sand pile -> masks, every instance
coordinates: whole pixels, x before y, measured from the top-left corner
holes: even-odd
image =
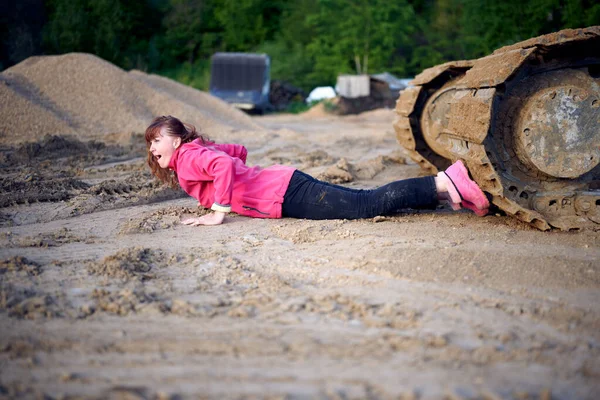
[[[317,117],[315,118],[331,116],[333,114],[333,110],[329,111],[327,108],[326,103],[327,102],[332,105],[329,107],[335,107],[339,99],[331,99],[319,103],[313,106],[308,110],[301,114],[304,116],[309,117]]]
[[[232,107],[227,103],[207,93],[182,84],[167,78],[152,74],[147,74],[141,71],[135,70],[129,72],[129,76],[138,80],[150,86],[156,92],[157,96],[147,99],[149,104],[153,110],[166,110],[161,113],[174,115],[183,120],[188,121],[199,120],[200,113],[204,126],[217,123],[230,126],[236,129],[263,129],[246,114]]]
[[[137,71],[127,72],[91,54],[72,53],[60,56],[32,57],[0,73],[0,140],[6,144],[34,141],[47,134],[63,135],[68,134],[75,135],[83,139],[98,138],[111,133],[142,132],[154,116],[169,114],[176,115],[187,122],[200,126],[212,136],[235,129],[261,129],[249,117],[220,100],[200,91],[190,88],[167,79]]]

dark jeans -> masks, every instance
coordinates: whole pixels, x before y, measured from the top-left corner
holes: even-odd
[[[433,176],[396,181],[375,189],[352,189],[320,181],[300,171],[295,171],[285,194],[282,209],[282,217],[313,219],[351,219],[370,218],[380,215],[384,216],[397,214],[405,209],[435,209],[438,203],[437,193]]]

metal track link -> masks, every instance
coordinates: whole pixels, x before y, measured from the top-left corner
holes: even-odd
[[[413,131],[413,126],[416,122],[411,123],[410,115],[412,114],[422,89],[421,85],[405,89],[402,91],[399,98],[396,103],[396,117],[394,123],[394,127],[398,141],[406,151],[411,159],[418,164],[424,170],[433,175],[435,175],[439,172],[437,167],[430,162],[427,158],[428,154],[422,154],[416,149],[417,143]]]
[[[435,174],[457,159],[463,159],[475,180],[484,191],[492,195],[492,203],[508,214],[541,230],[556,228],[563,230],[600,229],[600,167],[597,149],[599,137],[594,122],[599,116],[600,54],[592,49],[600,47],[600,26],[564,31],[542,36],[496,50],[493,54],[476,60],[449,62],[425,70],[412,81],[414,86],[404,90],[397,101],[394,125],[397,139],[407,152],[409,157],[429,173]]]

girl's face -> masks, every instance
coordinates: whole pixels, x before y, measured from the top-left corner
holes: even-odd
[[[167,134],[164,127],[160,131],[159,135],[154,138],[150,143],[150,148],[149,150],[153,155],[157,161],[158,165],[162,168],[167,168],[171,160],[172,156],[174,152],[181,142],[180,138],[171,136]]]

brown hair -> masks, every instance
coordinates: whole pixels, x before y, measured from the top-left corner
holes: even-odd
[[[154,119],[145,131],[145,138],[148,152],[147,161],[153,175],[163,182],[168,184],[174,188],[178,186],[178,182],[176,173],[168,169],[164,169],[159,166],[156,159],[150,151],[151,141],[160,135],[161,129],[165,127],[165,133],[173,137],[177,137],[181,139],[181,144],[187,143],[199,138],[203,144],[211,144],[213,143],[205,134],[199,133],[193,125],[184,123],[175,117],[170,116],[161,116]]]

